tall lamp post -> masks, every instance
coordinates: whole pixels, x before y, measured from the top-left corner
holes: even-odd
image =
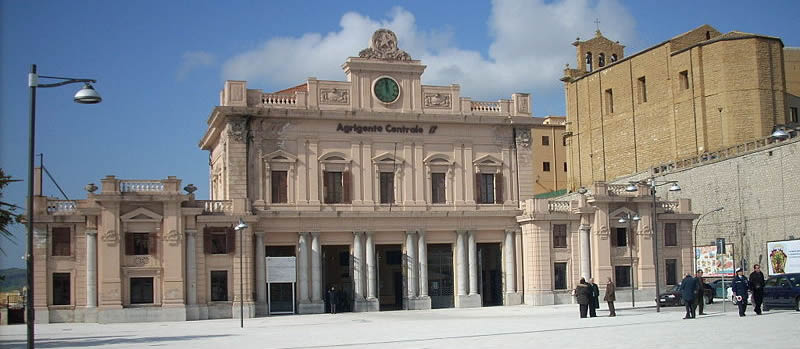
[[[628,223],[628,233],[626,234],[628,238],[628,246],[630,262],[630,278],[631,296],[632,308],[635,308],[635,289],[633,279],[634,281],[633,268],[633,237],[632,222],[634,221],[638,222],[641,218],[637,215],[632,216],[626,213],[625,215],[619,218],[618,223]]]
[[[693,260],[694,264],[693,271],[694,271],[698,270],[697,261],[697,231],[699,223],[703,218],[709,214],[723,210],[724,210],[724,207],[720,207],[705,213],[699,217],[697,221],[695,222],[695,226],[693,232],[693,252],[694,258]]]
[[[659,269],[660,262],[658,254],[659,247],[658,236],[657,211],[657,200],[656,191],[657,187],[670,184],[668,190],[673,192],[680,191],[681,189],[677,181],[664,181],[660,183],[656,181],[654,176],[650,176],[649,181],[632,182],[624,189],[628,192],[635,192],[639,190],[637,184],[644,184],[649,187],[652,198],[652,224],[654,249],[655,269],[655,276],[656,280],[655,284],[656,298],[660,293],[660,276]],[[657,312],[660,312],[660,303],[656,300],[656,308]]]
[[[243,230],[249,226],[244,222],[242,218],[239,218],[239,224],[233,229],[238,232],[240,237],[240,246],[239,250],[240,254],[240,327],[243,328],[243,309],[244,299],[243,284],[244,276],[243,261],[244,239],[244,235]]]
[[[27,348],[34,348],[34,277],[33,244],[34,211],[33,206],[35,142],[35,126],[36,92],[37,88],[48,88],[77,83],[85,84],[74,96],[74,102],[84,104],[93,104],[100,103],[102,99],[90,83],[97,83],[94,79],[59,77],[38,75],[36,65],[32,63],[30,72],[28,76],[28,85],[30,89],[29,139],[28,174],[27,231],[27,251],[26,255],[27,277],[26,311],[27,339]],[[40,83],[39,78],[43,79],[58,80],[58,82],[50,83]]]

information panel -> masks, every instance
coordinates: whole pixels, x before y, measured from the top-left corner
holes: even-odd
[[[767,247],[769,266],[769,275],[792,273],[800,273],[800,239],[795,240],[789,240],[768,242]]]
[[[713,245],[709,246],[697,246],[695,250],[698,269],[702,269],[705,277],[728,276],[734,276],[734,249],[733,244],[726,244],[726,254],[718,255],[717,252],[717,246]]]
[[[266,257],[266,277],[267,283],[292,283],[296,282],[296,257]]]

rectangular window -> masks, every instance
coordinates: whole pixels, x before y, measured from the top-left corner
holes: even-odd
[[[562,144],[563,146],[567,146],[567,137],[562,137]]]
[[[607,89],[606,91],[605,89],[605,94],[606,114],[610,114],[614,113],[613,94],[613,90],[611,89]]]
[[[643,103],[647,102],[647,92],[646,83],[646,79],[643,75],[643,77],[638,78],[638,87],[639,103]]]
[[[495,203],[494,178],[494,174],[487,174],[481,173],[478,177],[480,181],[479,186],[479,200],[478,200],[480,204],[491,204]]]
[[[380,204],[387,204],[395,202],[394,195],[394,172],[380,172]]]
[[[211,287],[211,301],[228,301],[228,280],[227,271],[211,271],[211,281],[210,279]]]
[[[554,290],[563,290],[567,289],[567,263],[563,262],[558,263],[554,263]]]
[[[619,287],[631,287],[631,266],[614,266],[616,286]]]
[[[53,289],[53,300],[52,305],[71,305],[71,296],[70,273],[53,273],[52,276],[53,281],[52,285]]]
[[[442,204],[446,203],[445,186],[445,173],[431,173],[431,202],[434,204]]]
[[[71,256],[71,233],[70,228],[62,227],[58,228],[52,228],[52,256]]]
[[[133,255],[149,255],[150,239],[150,234],[146,233],[130,233],[133,238]]]
[[[567,224],[553,224],[553,248],[567,248]]]
[[[612,242],[614,246],[619,247],[623,247],[627,246],[627,229],[625,228],[615,228],[614,233],[612,237]]]
[[[214,232],[210,234],[210,254],[226,254],[228,249],[227,248],[227,232]]]
[[[325,196],[324,200],[326,204],[339,203],[344,203],[343,176],[343,172],[324,172],[324,192]]]
[[[550,172],[550,162],[543,162],[543,171],[546,172]]]
[[[689,82],[688,71],[681,71],[679,74],[679,81],[681,89],[685,90],[690,88],[689,87]]]
[[[664,226],[664,242],[665,246],[677,246],[677,223],[666,223]]]
[[[287,171],[271,171],[271,203],[288,203],[288,194]]]
[[[154,303],[153,290],[153,277],[131,277],[130,280],[130,304],[150,304]]]
[[[549,146],[549,136],[542,136],[542,145],[545,146]]]
[[[676,285],[678,277],[677,272],[677,259],[665,259],[666,281],[666,285]]]
[[[796,107],[790,107],[790,111],[789,120],[790,123],[798,123],[799,118],[798,113],[798,108]]]

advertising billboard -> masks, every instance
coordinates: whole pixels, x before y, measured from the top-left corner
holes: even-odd
[[[767,242],[767,252],[769,268],[769,275],[789,273],[800,273],[800,239],[795,240],[790,240]]]
[[[697,264],[697,269],[702,269],[705,277],[734,276],[734,248],[733,244],[726,244],[726,254],[717,254],[717,248],[715,245],[703,246],[697,246],[695,249],[695,256]]]

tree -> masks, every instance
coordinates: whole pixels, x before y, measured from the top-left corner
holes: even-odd
[[[8,229],[9,225],[16,223],[22,223],[23,215],[16,212],[20,207],[16,205],[2,201],[3,190],[10,182],[18,182],[21,180],[13,179],[5,173],[1,167],[0,169],[0,238],[4,238],[14,243],[13,234]],[[0,252],[5,256],[5,252],[0,246]]]

